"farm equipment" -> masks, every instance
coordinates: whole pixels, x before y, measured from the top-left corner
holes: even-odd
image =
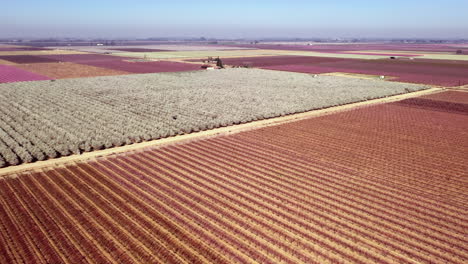
[[[211,68],[211,67],[219,69],[223,69],[225,68],[223,63],[221,59],[219,57],[215,58],[212,57],[208,57],[207,60],[203,60],[203,63],[206,63],[201,67],[207,69],[207,68]]]

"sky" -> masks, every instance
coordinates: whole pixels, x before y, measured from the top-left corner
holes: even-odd
[[[249,1],[199,0],[194,1],[182,0],[135,0],[131,1],[117,0],[80,0],[76,1],[58,0],[1,0],[0,38],[19,37],[43,38],[48,37],[79,37],[130,38],[168,37],[263,38],[296,38],[348,38],[352,37],[375,38],[468,38],[468,0],[447,0],[443,1],[421,0],[351,0],[347,1],[331,0],[324,1],[306,0],[291,0],[277,1],[253,0]]]

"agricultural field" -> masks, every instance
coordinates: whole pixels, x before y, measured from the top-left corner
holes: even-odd
[[[150,51],[205,51],[228,50],[239,50],[250,49],[248,48],[237,47],[233,47],[222,45],[186,45],[188,44],[180,45],[174,45],[161,44],[157,45],[133,45],[99,46],[70,46],[48,47],[48,48],[52,49],[73,50],[90,52],[101,53],[109,52],[113,53],[122,52],[138,52],[139,49],[144,49],[145,52]]]
[[[302,63],[287,65],[277,65],[261,67],[267,69],[307,73],[325,73],[340,72],[383,76],[393,77],[393,81],[412,83],[417,83],[441,86],[462,86],[468,83],[468,64],[464,63],[453,63],[449,61],[432,61],[428,60],[424,61],[412,60],[340,60],[338,61],[312,63]]]
[[[168,72],[191,71],[200,70],[200,65],[187,63],[167,61],[151,61],[137,60],[131,57],[119,57],[102,54],[90,54],[92,53],[72,54],[68,53],[64,54],[28,55],[10,55],[0,56],[0,78],[0,83],[5,82],[11,82],[35,80],[77,78],[86,77],[119,75],[139,73],[147,73]]]
[[[102,67],[97,67],[86,65],[68,62],[63,62],[59,63],[45,63],[23,64],[16,65],[15,67],[22,69],[29,72],[34,73],[41,75],[46,76],[51,79],[81,78],[82,77],[109,76],[130,74],[130,72],[123,71],[110,69]]]
[[[238,45],[238,47],[280,51],[290,51],[289,55],[327,57],[365,59],[376,59],[387,58],[391,56],[398,57],[409,57],[430,59],[437,60],[457,60],[468,61],[468,48],[464,46],[454,45],[424,44],[368,44],[362,43],[360,44],[314,44],[310,45],[272,44],[263,44],[249,45],[251,44]],[[462,51],[462,54],[455,54],[458,50]]]
[[[334,62],[341,61],[341,59],[337,58],[314,57],[306,56],[268,56],[266,57],[249,57],[227,58],[223,58],[222,60],[224,64],[237,67],[247,66],[250,67],[267,67],[271,66],[292,65],[296,64],[300,65],[305,64],[307,65],[310,64],[312,65],[327,62]],[[201,62],[201,59],[191,59],[186,61],[195,62]]]
[[[0,83],[15,82],[33,81],[42,80],[48,80],[50,79],[46,76],[45,76],[27,71],[20,69],[10,65],[0,65]]]
[[[468,258],[467,246],[468,174],[468,113],[456,110],[451,104],[435,104],[423,109],[410,100],[376,105],[254,130],[105,157],[86,162],[78,162],[41,170],[1,176],[0,184],[0,263],[321,263],[465,263]],[[468,106],[465,92],[448,92],[417,98],[439,102],[451,102]]]
[[[0,121],[0,167],[14,165],[63,156],[173,136],[198,131],[328,107],[426,89],[426,86],[330,76],[313,76],[305,74],[255,69],[227,69],[216,71],[201,71],[178,73],[141,74],[20,83],[0,84],[0,112],[3,117]]]
[[[115,60],[111,61],[100,61],[78,62],[83,64],[102,68],[120,71],[124,71],[130,73],[148,73],[171,72],[194,71],[200,70],[202,67],[198,64],[193,64],[177,62],[167,61],[147,61],[143,62],[137,61]]]
[[[405,59],[391,60],[393,59],[369,60],[346,59],[318,57],[296,56],[271,56],[269,57],[257,57],[227,58],[222,60],[224,64],[237,67],[252,67],[275,70],[316,74],[331,73],[345,73],[365,75],[385,76],[392,81],[432,85],[449,87],[456,86],[462,86],[468,84],[468,63],[463,61],[438,60],[420,59],[415,60]],[[188,60],[195,62],[201,60]]]
[[[286,51],[264,50],[260,50],[251,49],[247,50],[215,50],[177,51],[155,52],[126,52],[111,54],[117,56],[133,57],[137,58],[158,59],[183,58],[193,58],[220,57],[234,57],[257,56],[271,56],[281,54],[287,54],[291,52]]]
[[[126,52],[111,54],[116,56],[135,57],[139,58],[158,59],[183,58],[195,58],[218,57],[223,57],[225,58],[234,57],[269,56],[282,55],[307,56],[339,58],[362,59],[377,59],[388,58],[388,56],[380,55],[353,54],[337,53],[325,53],[305,51],[272,50],[250,49],[244,50],[213,50],[191,51],[182,51],[160,52]]]
[[[302,45],[297,43],[293,45],[285,43],[283,44],[257,44],[253,45],[249,44],[237,45],[229,45],[239,47],[250,48],[281,50],[304,51],[327,52],[335,53],[336,52],[363,51],[387,51],[426,52],[426,53],[441,52],[454,53],[460,49],[466,54],[468,54],[468,46],[444,44],[397,44],[373,43],[341,44],[337,43],[325,44],[319,44],[305,45],[303,42]]]

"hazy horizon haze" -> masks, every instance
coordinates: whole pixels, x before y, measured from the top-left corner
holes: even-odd
[[[4,11],[0,20],[0,37],[100,37],[113,38],[132,37],[136,38],[149,37],[216,37],[221,38],[314,37],[411,38],[468,38],[468,1],[451,0],[445,1],[370,1],[366,0],[352,1],[344,1],[330,0],[325,3],[321,1],[242,1],[226,2],[201,0],[197,1],[153,1],[143,0],[139,1],[105,0],[97,2],[88,0],[78,1],[65,1],[51,0],[37,1],[18,0],[5,2],[3,6]]]

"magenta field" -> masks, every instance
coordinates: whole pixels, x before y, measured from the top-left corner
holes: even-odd
[[[19,69],[15,67],[6,65],[0,65],[0,83],[16,82],[27,81],[47,80],[51,80],[48,77],[40,75]]]

